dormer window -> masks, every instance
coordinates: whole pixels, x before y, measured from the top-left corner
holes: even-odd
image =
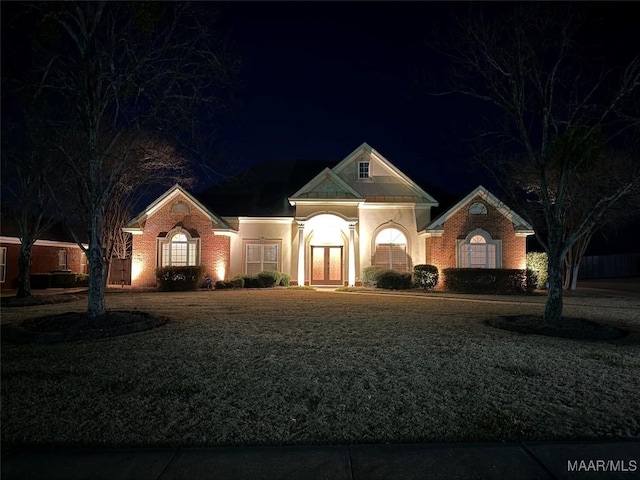
[[[370,177],[370,162],[366,161],[362,161],[358,163],[358,179],[369,179]]]

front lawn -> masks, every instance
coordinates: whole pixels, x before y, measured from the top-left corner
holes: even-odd
[[[609,305],[607,298],[579,298],[566,308],[566,315],[601,321],[612,319],[632,332],[628,337],[610,342],[589,342],[511,333],[486,326],[483,322],[498,315],[542,314],[544,299],[509,297],[502,303],[463,301],[428,296],[340,293],[280,289],[173,293],[118,293],[107,296],[109,309],[142,310],[171,318],[169,324],[146,332],[99,340],[53,345],[2,345],[2,443],[52,444],[118,446],[176,446],[286,444],[440,442],[640,438],[640,318],[640,302],[632,299]],[[85,309],[85,301],[54,305],[3,309],[3,323],[45,314]]]

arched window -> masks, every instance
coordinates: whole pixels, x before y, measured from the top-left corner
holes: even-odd
[[[472,204],[469,208],[469,214],[473,215],[480,214],[487,214],[487,209],[486,205],[480,202],[477,202]]]
[[[459,245],[458,266],[461,268],[500,268],[501,264],[500,257],[500,246],[501,242],[498,240],[493,240],[489,234],[481,229],[477,229],[470,233],[465,240],[460,240]]]
[[[193,239],[189,234],[182,231],[178,231],[170,234],[164,239],[160,241],[161,246],[160,253],[159,265],[163,267],[166,266],[193,266],[198,265],[198,239]]]
[[[186,203],[182,202],[178,202],[172,206],[171,211],[173,213],[179,213],[188,214],[190,211],[189,207]]]
[[[375,249],[373,261],[373,265],[383,268],[404,271],[408,270],[407,241],[406,237],[399,229],[393,228],[387,228],[380,231],[375,239]]]

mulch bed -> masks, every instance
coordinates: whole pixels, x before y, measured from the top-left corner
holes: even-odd
[[[155,316],[145,312],[131,311],[109,311],[104,315],[91,320],[85,312],[72,312],[29,319],[17,324],[8,324],[2,325],[2,341],[12,343],[37,343],[50,344],[103,338],[145,331],[165,324],[169,321],[166,317]]]
[[[83,293],[77,294],[64,293],[60,294],[38,294],[20,298],[14,296],[0,298],[0,305],[3,307],[19,307],[36,306],[50,304],[66,303],[74,301],[85,300],[87,297],[86,293],[82,294]]]
[[[549,324],[544,323],[541,317],[537,316],[526,316],[502,316],[487,320],[486,324],[493,327],[524,334],[533,334],[581,340],[602,341],[614,340],[628,335],[628,331],[613,326],[600,324],[589,320],[576,318],[563,318],[561,323],[557,325]]]

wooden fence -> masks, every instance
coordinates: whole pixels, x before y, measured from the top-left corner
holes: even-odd
[[[583,257],[579,268],[578,279],[592,279],[620,277],[640,276],[640,252],[633,254],[621,254],[611,255],[589,256]]]
[[[109,285],[131,285],[131,258],[126,259],[113,259],[112,261],[110,273],[109,278]]]

